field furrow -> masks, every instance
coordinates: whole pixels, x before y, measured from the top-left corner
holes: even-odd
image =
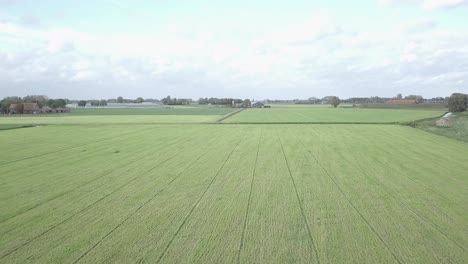
[[[468,144],[399,125],[340,125],[246,124],[186,125],[114,125],[82,127],[71,125],[0,131],[0,148],[25,145],[10,156],[3,154],[0,169],[0,263],[344,263],[466,263],[468,259],[468,177]],[[283,112],[259,112],[255,117],[264,116],[265,120],[282,118]],[[306,111],[287,110],[286,115],[304,119],[309,117]],[[70,137],[77,137],[77,142],[67,142]]]

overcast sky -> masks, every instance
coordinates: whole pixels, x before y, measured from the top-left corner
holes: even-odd
[[[468,0],[365,0],[353,1],[331,0],[318,1],[302,0],[275,1],[267,0],[242,0],[230,1],[208,0],[149,0],[145,1],[103,0],[40,0],[0,0],[0,97],[12,95],[44,94],[50,97],[83,98],[112,98],[121,95],[127,98],[159,98],[169,95],[176,97],[233,97],[262,99],[322,97],[328,95],[337,95],[343,98],[358,96],[393,96],[398,93],[422,95],[426,97],[447,96],[453,92],[468,92]]]

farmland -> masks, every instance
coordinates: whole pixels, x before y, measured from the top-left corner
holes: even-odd
[[[284,123],[370,123],[394,123],[411,121],[441,116],[446,112],[442,109],[434,110],[378,109],[342,108],[332,108],[329,106],[305,106],[295,107],[287,106],[277,107],[273,106],[272,108],[264,109],[249,109],[223,121],[227,123],[275,123],[279,124]]]
[[[232,108],[211,107],[178,107],[174,108],[144,108],[140,109],[116,108],[104,108],[98,109],[94,108],[86,109],[72,109],[71,114],[23,115],[0,117],[0,125],[25,125],[36,124],[43,125],[78,124],[150,124],[173,123],[213,123],[236,110]]]
[[[110,122],[106,125],[97,125],[99,119],[105,124],[108,117],[97,115],[94,123],[91,116],[62,118],[85,118],[89,125],[55,125],[0,131],[0,148],[8,150],[0,153],[0,263],[112,263],[116,262],[173,263],[344,263],[466,263],[468,259],[468,177],[468,144],[408,127],[396,125],[293,125],[265,125],[143,124],[136,121],[131,125]],[[299,112],[272,109],[270,120],[283,120],[287,117],[302,118]],[[389,122],[420,117],[418,112],[411,115],[393,114],[380,118]],[[268,109],[252,110],[248,109],[225,120],[240,118]],[[329,120],[342,120],[343,116],[330,114]],[[374,120],[372,115],[365,114],[358,120]],[[21,117],[0,119],[4,124]],[[424,110],[425,115],[436,115],[440,113]]]

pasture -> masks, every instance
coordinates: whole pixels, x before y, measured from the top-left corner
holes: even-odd
[[[229,123],[274,123],[278,124],[285,123],[309,123],[313,124],[326,123],[394,123],[405,122],[441,116],[446,112],[443,110],[417,110],[395,109],[372,109],[350,108],[333,108],[329,106],[301,106],[295,107],[278,107],[254,109],[248,109],[225,120],[222,122]]]
[[[246,263],[466,263],[468,259],[468,144],[408,127],[393,125],[224,125],[149,125],[135,124],[131,125],[59,125],[0,131],[0,164],[0,263]],[[262,117],[264,111],[273,110],[271,116],[283,121],[287,116],[302,119],[302,114],[288,111],[283,114],[274,108],[244,111],[227,119],[240,118],[249,120],[250,112]],[[387,121],[400,120],[403,115],[392,115]],[[330,120],[342,120],[344,116],[330,115]],[[374,120],[372,114],[359,120]],[[99,116],[104,124],[108,117]]]
[[[173,108],[143,108],[139,109],[131,108],[96,108],[72,109],[72,113],[61,114],[25,115],[16,115],[0,117],[0,125],[27,125],[31,124],[38,125],[82,124],[150,124],[173,123],[213,123],[237,110],[232,108],[212,107],[175,107]]]

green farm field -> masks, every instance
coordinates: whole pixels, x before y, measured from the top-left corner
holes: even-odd
[[[202,115],[206,116],[213,115],[223,115],[228,114],[234,111],[236,109],[225,107],[213,107],[201,106],[197,107],[185,106],[177,106],[173,107],[149,108],[74,108],[69,115],[96,115],[100,116],[105,115],[187,115]]]
[[[372,109],[350,108],[333,108],[329,106],[322,106],[280,107],[253,109],[248,109],[225,120],[222,122],[229,123],[311,123],[351,123],[395,123],[412,121],[442,116],[447,111],[441,110],[417,110],[395,109]]]
[[[397,125],[213,125],[150,125],[134,124],[130,125],[57,125],[0,131],[0,147],[6,151],[0,152],[0,263],[301,263],[467,263],[468,256],[468,143]]]
[[[0,126],[23,125],[50,125],[73,124],[148,124],[175,123],[213,123],[223,118],[236,111],[238,109],[215,107],[177,107],[175,108],[145,108],[139,109],[117,108],[104,108],[98,109],[94,108],[80,109],[72,109],[72,113],[66,114],[25,115],[0,116]]]

